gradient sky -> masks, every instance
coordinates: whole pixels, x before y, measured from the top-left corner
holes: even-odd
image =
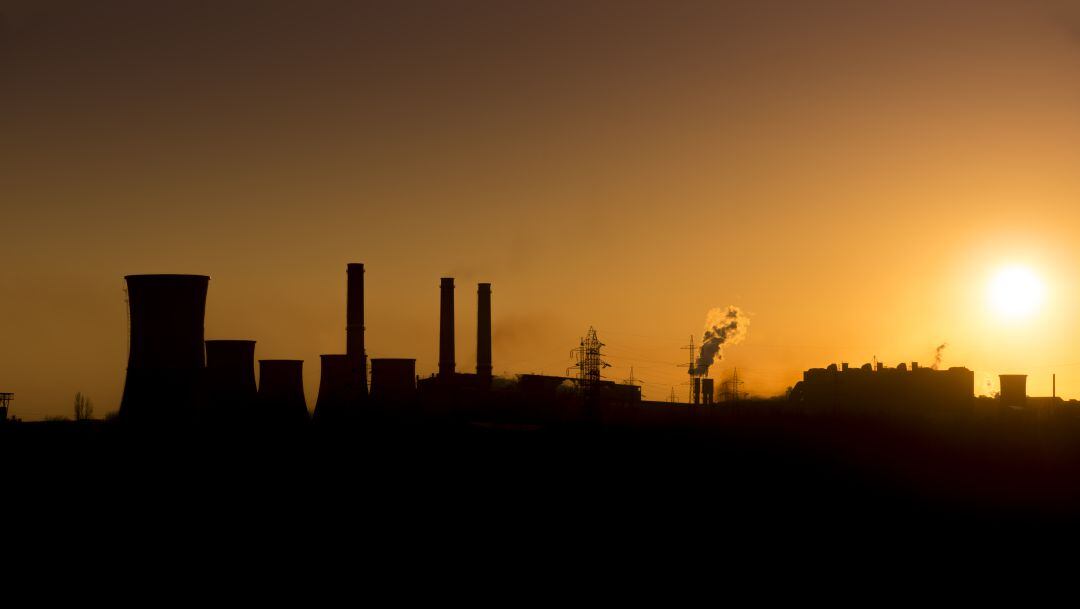
[[[27,420],[69,414],[75,391],[90,395],[101,415],[119,405],[128,346],[122,275],[165,272],[210,274],[206,338],[255,338],[258,358],[304,358],[310,407],[318,387],[318,354],[344,351],[345,263],[367,264],[367,346],[370,357],[416,357],[421,375],[436,370],[439,276],[457,277],[458,368],[473,369],[476,281],[493,282],[495,373],[564,373],[578,338],[593,324],[607,344],[612,378],[641,377],[647,398],[665,399],[673,386],[685,400],[684,343],[700,333],[708,309],[735,304],[751,314],[751,332],[713,374],[736,367],[753,394],[782,393],[807,368],[840,361],[929,362],[936,344],[949,342],[944,364],[974,368],[982,392],[988,374],[1028,373],[1032,395],[1049,394],[1051,373],[1057,372],[1059,395],[1080,398],[1080,297],[1075,286],[1080,256],[1080,7],[1076,2],[829,2],[179,2],[0,1],[0,390],[17,392],[15,414]],[[1048,285],[1047,302],[1039,315],[1006,323],[988,312],[983,288],[995,269],[1014,263],[1030,265]]]

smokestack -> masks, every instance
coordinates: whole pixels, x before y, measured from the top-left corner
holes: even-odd
[[[222,416],[235,416],[246,415],[254,403],[257,393],[254,369],[255,341],[245,340],[209,340],[205,342],[206,354],[206,369],[208,396],[213,415]]]
[[[440,377],[449,380],[455,372],[454,288],[454,278],[441,278],[440,332],[439,373]]]
[[[340,354],[320,355],[321,363],[320,386],[312,421],[320,423],[340,423],[346,421],[357,412],[357,407],[361,399],[359,379],[355,374],[354,360],[352,356]]]
[[[200,275],[164,275],[126,275],[130,327],[130,344],[126,379],[119,414],[123,420],[142,422],[161,422],[191,414],[200,400],[203,371],[205,366],[204,343],[204,316],[209,277]]]
[[[702,403],[706,405],[710,405],[714,403],[714,380],[711,378],[701,378],[701,387]]]
[[[258,392],[260,419],[280,425],[301,424],[307,421],[309,417],[304,394],[302,372],[303,360],[259,360],[260,368],[260,380]]]
[[[492,377],[492,346],[491,323],[491,283],[478,283],[477,310],[477,323],[476,372],[482,384],[489,385]]]
[[[353,374],[359,376],[361,397],[367,394],[367,362],[365,346],[364,309],[364,265],[360,263],[349,263],[347,267],[347,325],[346,330],[347,336],[346,353],[351,359],[354,370]]]

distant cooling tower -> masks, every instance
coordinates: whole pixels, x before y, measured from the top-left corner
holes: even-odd
[[[207,340],[206,344],[206,381],[208,409],[208,417],[232,418],[251,415],[257,394],[254,366],[255,341],[245,340]]]
[[[209,277],[200,275],[131,275],[126,277],[129,309],[130,331],[129,356],[124,390],[119,412],[122,420],[141,423],[173,421],[191,416],[201,400],[204,366],[204,316]]]
[[[352,363],[351,356],[344,354],[321,355],[320,385],[313,420],[318,423],[339,423],[346,422],[356,415],[363,396],[361,392],[360,380]]]
[[[455,316],[454,307],[454,278],[442,278],[440,286],[441,290],[440,311],[440,336],[439,359],[439,376],[445,380],[451,379],[455,372],[455,335],[454,320]]]
[[[387,402],[411,400],[415,395],[416,391],[415,359],[385,358],[375,358],[371,360],[372,370],[372,379],[371,396],[373,400]]]
[[[1003,406],[1018,407],[1025,407],[1027,404],[1026,381],[1027,375],[1003,375],[1000,375],[1000,402]]]
[[[491,321],[491,283],[479,283],[477,299],[477,323],[476,374],[482,386],[489,386],[492,378],[492,344]]]
[[[270,423],[288,425],[304,423],[309,419],[309,415],[304,394],[302,370],[304,360],[259,360],[260,368],[260,380],[258,392],[258,420]]]

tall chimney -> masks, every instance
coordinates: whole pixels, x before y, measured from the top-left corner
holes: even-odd
[[[367,380],[366,376],[367,362],[364,340],[364,265],[360,263],[349,263],[347,267],[347,337],[346,353],[360,378],[360,390],[362,396],[367,394]]]
[[[454,297],[454,278],[441,278],[440,340],[439,365],[439,375],[445,379],[451,379],[455,371]]]
[[[492,377],[492,346],[491,323],[491,283],[478,283],[477,310],[477,324],[476,373],[482,383],[489,384]]]

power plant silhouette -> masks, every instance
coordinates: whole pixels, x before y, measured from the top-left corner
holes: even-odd
[[[296,424],[309,420],[303,385],[302,360],[259,360],[260,373],[257,387],[254,372],[256,340],[204,340],[204,323],[209,277],[204,275],[132,275],[126,277],[130,326],[130,347],[127,374],[119,418],[129,423],[152,424],[212,420],[222,422],[249,420],[278,425]],[[369,402],[399,404],[414,401],[418,395],[415,359],[377,358],[371,360],[371,391],[369,396],[364,317],[364,264],[347,264],[346,353],[321,355],[318,396],[310,420],[319,424],[343,424],[355,421]],[[440,288],[439,376],[420,382],[429,395],[448,400],[463,392],[477,399],[476,391],[490,391],[492,383],[491,283],[479,283],[477,290],[477,358],[475,375],[456,372],[454,317],[454,278],[442,278]]]
[[[686,402],[644,400],[633,376],[622,384],[602,377],[605,345],[592,327],[581,338],[565,375],[524,374],[493,377],[492,284],[476,284],[476,370],[460,370],[456,352],[454,277],[442,277],[438,284],[439,315],[437,373],[418,378],[416,358],[369,358],[365,346],[364,265],[347,264],[345,352],[320,354],[315,404],[305,398],[303,359],[256,359],[258,343],[251,339],[206,339],[204,327],[209,280],[205,275],[127,275],[130,349],[122,402],[115,425],[106,421],[0,425],[0,446],[36,446],[41,438],[56,440],[56,455],[114,444],[126,467],[135,453],[140,479],[160,474],[161,462],[204,458],[210,471],[233,482],[230,460],[259,459],[276,480],[283,463],[320,476],[334,489],[350,477],[393,474],[403,458],[417,465],[399,478],[413,483],[416,472],[444,465],[450,478],[483,462],[499,473],[483,479],[483,489],[496,489],[489,481],[522,478],[512,451],[534,461],[541,472],[561,458],[561,471],[590,487],[618,461],[629,481],[637,486],[642,472],[686,472],[686,487],[722,479],[724,488],[755,496],[764,488],[797,490],[795,498],[818,500],[820,489],[803,484],[808,475],[830,482],[839,505],[880,492],[885,506],[907,490],[896,491],[891,476],[920,481],[917,491],[934,500],[975,479],[1005,488],[969,492],[973,504],[1011,505],[1015,488],[1067,490],[1064,500],[1080,509],[1080,487],[1067,486],[1080,470],[1080,409],[1075,402],[1028,396],[1026,375],[1000,375],[1000,396],[975,398],[975,373],[964,367],[939,368],[941,352],[929,368],[909,361],[890,368],[877,362],[857,367],[841,364],[809,369],[784,397],[752,398],[741,392],[737,370],[727,379],[709,377],[708,369],[722,359],[721,349],[744,332],[746,320],[735,307],[710,312],[702,353],[691,348],[689,398]],[[13,394],[0,393],[0,418],[7,418]],[[1038,497],[1032,506],[1060,505],[1060,496]],[[988,462],[994,468],[991,476],[982,474]],[[477,458],[461,460],[471,450]]]
[[[255,340],[204,340],[204,323],[209,277],[204,275],[131,275],[126,277],[130,324],[130,352],[119,419],[128,424],[157,425],[188,422],[288,426],[312,422],[322,426],[347,426],[390,407],[395,412],[498,418],[512,412],[529,420],[628,420],[627,405],[642,413],[636,420],[646,420],[661,411],[670,415],[673,402],[645,402],[635,382],[620,384],[601,378],[603,345],[592,328],[577,350],[576,376],[521,375],[494,383],[492,353],[492,284],[477,283],[475,373],[457,370],[455,326],[455,279],[443,276],[439,284],[438,373],[424,379],[417,376],[415,358],[374,358],[369,361],[365,347],[364,264],[347,263],[345,353],[321,354],[317,398],[311,414],[304,395],[302,360],[259,360],[259,383],[255,377]],[[935,412],[968,408],[974,398],[974,372],[965,368],[937,369],[937,360],[932,368],[903,364],[889,369],[878,363],[852,368],[845,364],[807,370],[787,398],[792,408],[820,411],[856,410],[868,404],[880,412]],[[739,401],[738,378],[724,382],[720,397],[707,371],[726,339],[744,335],[746,320],[736,307],[716,311],[699,353],[691,343],[691,396],[688,406],[716,406]],[[1059,399],[1028,398],[1024,375],[1001,375],[1000,405],[1014,409],[1063,404]]]

